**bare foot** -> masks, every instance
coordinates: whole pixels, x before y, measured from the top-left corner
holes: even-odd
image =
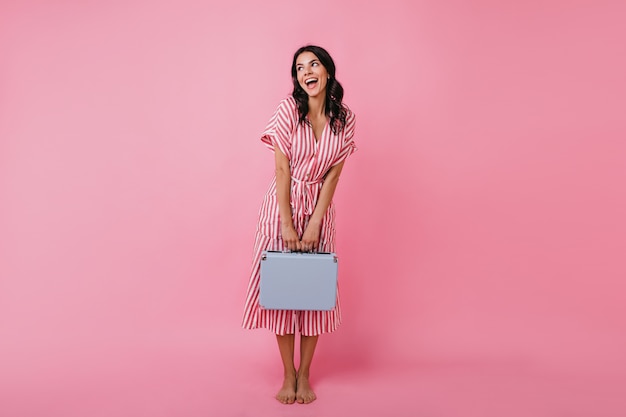
[[[302,404],[307,404],[313,402],[316,398],[316,396],[310,385],[309,381],[308,376],[299,375],[297,380],[297,384],[296,401]]]
[[[289,376],[285,376],[284,382],[282,387],[276,395],[276,399],[280,402],[284,404],[294,404],[296,397],[296,378],[294,374]]]

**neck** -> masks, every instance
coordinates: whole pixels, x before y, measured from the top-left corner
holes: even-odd
[[[309,111],[309,115],[314,117],[321,116],[325,116],[325,95],[320,97],[309,97],[308,101]]]

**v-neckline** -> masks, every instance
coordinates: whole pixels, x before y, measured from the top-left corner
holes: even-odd
[[[307,115],[310,125],[312,134],[314,141],[315,144],[319,143],[319,142],[322,138],[323,137],[327,127],[328,123],[328,119],[327,117],[321,130],[319,138],[317,137],[315,133],[315,129],[311,120]]]

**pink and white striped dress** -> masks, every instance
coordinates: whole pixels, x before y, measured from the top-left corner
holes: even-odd
[[[327,122],[320,139],[316,141],[311,125],[298,123],[298,114],[296,102],[293,97],[288,97],[281,102],[262,135],[261,140],[272,152],[276,146],[289,158],[291,173],[291,206],[294,225],[298,235],[302,236],[317,202],[325,175],[331,167],[343,161],[356,150],[353,139],[355,124],[355,116],[349,110],[344,130],[335,135]],[[263,250],[283,250],[278,202],[276,194],[276,178],[274,177],[266,193],[261,207],[256,235],[251,273],[244,310],[243,325],[244,329],[266,328],[279,335],[293,334],[297,331],[306,336],[312,336],[334,331],[341,322],[339,295],[335,309],[328,311],[309,311],[269,310],[259,306],[260,257]],[[324,252],[335,252],[335,211],[332,201],[322,220],[319,251]]]

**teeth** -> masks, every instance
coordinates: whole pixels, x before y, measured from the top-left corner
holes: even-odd
[[[305,83],[306,84],[308,85],[309,84],[313,82],[317,82],[319,80],[315,79],[308,79],[310,80],[306,80]]]

